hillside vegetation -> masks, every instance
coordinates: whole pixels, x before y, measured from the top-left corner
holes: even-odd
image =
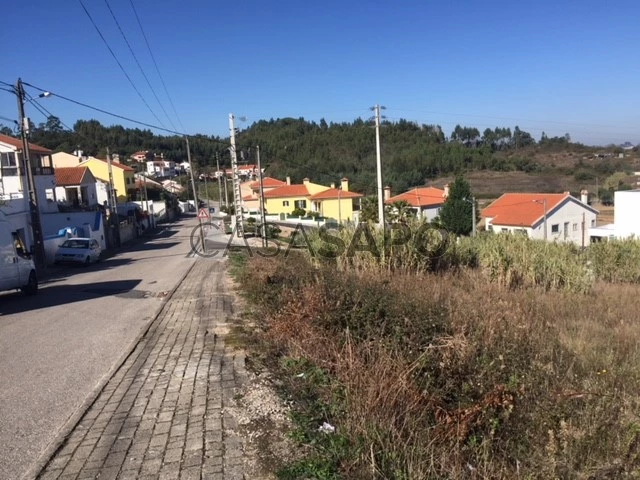
[[[577,193],[581,188],[588,187],[593,190],[617,172],[621,175],[617,185],[632,185],[632,172],[640,169],[636,151],[623,151],[617,147],[593,148],[571,142],[570,136],[549,138],[545,135],[537,140],[517,127],[486,129],[483,133],[472,127],[457,127],[446,135],[438,125],[422,125],[404,120],[383,123],[381,130],[381,152],[384,180],[396,194],[414,186],[430,183],[442,185],[455,174],[464,173],[470,181],[473,190],[481,196],[495,196],[507,190],[570,191]],[[375,131],[371,123],[360,119],[347,123],[310,122],[303,119],[285,118],[258,121],[238,134],[237,141],[240,162],[255,163],[255,146],[260,145],[263,164],[268,165],[268,175],[283,178],[288,175],[296,182],[308,177],[317,182],[327,184],[346,176],[351,180],[352,189],[367,194],[375,194],[376,174]],[[71,131],[65,130],[57,118],[51,116],[47,122],[33,127],[32,141],[54,150],[72,151],[81,148],[86,154],[104,155],[106,147],[126,158],[139,149],[163,152],[166,158],[181,161],[186,159],[185,143],[183,137],[154,135],[152,131],[102,125],[95,120],[78,120]],[[229,166],[228,140],[214,136],[196,135],[191,138],[192,157],[199,170],[214,169],[218,155],[222,166]]]

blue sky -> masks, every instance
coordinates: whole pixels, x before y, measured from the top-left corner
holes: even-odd
[[[371,117],[369,107],[377,103],[386,106],[385,115],[391,120],[405,119],[427,124],[440,124],[448,136],[457,123],[480,128],[518,125],[538,139],[544,130],[549,136],[570,133],[573,139],[587,144],[640,143],[640,65],[638,61],[640,2],[621,0],[613,2],[593,1],[426,1],[279,1],[133,0],[180,121],[171,114],[173,123],[181,131],[228,136],[228,113],[247,117],[246,126],[261,119],[292,117],[339,122]],[[2,49],[1,81],[14,83],[17,78],[59,94],[151,124],[159,123],[132,88],[83,10],[79,0],[35,0],[4,5],[0,38]],[[172,128],[126,46],[103,0],[82,0],[144,98],[167,128]],[[129,0],[108,1],[167,113],[173,112],[150,56]],[[39,102],[70,127],[78,119],[96,118],[105,124],[132,125],[52,97]],[[0,91],[0,117],[16,118],[16,100],[11,94]],[[29,104],[28,114],[36,124],[45,118]]]

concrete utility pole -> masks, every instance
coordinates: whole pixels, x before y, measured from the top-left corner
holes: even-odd
[[[217,151],[216,153],[217,175],[218,180],[219,194],[219,205],[218,209],[219,211],[222,206],[223,202],[222,201],[222,187],[221,180],[222,182],[222,177],[220,174],[220,170],[219,155]],[[225,179],[225,184],[226,182],[226,177]]]
[[[244,237],[243,223],[242,202],[236,152],[235,137],[236,131],[234,122],[235,118],[231,112],[229,115],[230,143],[232,148],[230,148],[233,176],[234,214],[235,212],[237,237]]]
[[[29,199],[29,208],[30,212],[33,241],[33,251],[35,258],[35,264],[40,269],[46,268],[46,260],[44,246],[44,240],[40,216],[35,180],[33,174],[34,167],[31,162],[30,151],[28,140],[29,128],[29,120],[25,115],[25,110],[24,106],[25,94],[21,78],[16,81],[15,90],[17,97],[21,138],[23,146],[22,158],[23,166],[26,176],[26,180]]]
[[[116,247],[121,246],[120,237],[120,225],[117,207],[117,198],[114,184],[112,166],[112,161],[109,147],[107,147],[107,153],[106,155],[107,159],[109,182],[109,192],[110,214],[110,221],[114,230]]]
[[[375,112],[376,143],[376,154],[377,162],[376,166],[377,170],[377,186],[378,208],[378,222],[380,227],[384,228],[385,224],[384,213],[384,204],[382,180],[381,162],[380,141],[380,118],[381,120],[380,110],[385,108],[384,106],[376,105],[372,108]]]
[[[199,208],[198,201],[195,184],[194,175],[194,170],[192,165],[190,148],[188,136],[185,135],[186,146],[187,152],[187,161],[188,161],[191,180],[192,190],[193,188],[194,202],[196,212],[199,212]],[[206,252],[206,247],[204,235],[204,230],[202,227],[202,219],[199,220],[200,226],[200,238],[203,252]]]
[[[262,244],[263,248],[267,248],[266,227],[266,217],[264,195],[263,178],[263,174],[261,166],[260,153],[260,148],[258,145],[256,148],[257,162],[258,173],[259,177],[260,193],[260,204],[261,226],[261,230]]]
[[[477,223],[476,216],[476,201],[474,196],[471,197],[472,209],[472,237],[476,237],[476,221]]]

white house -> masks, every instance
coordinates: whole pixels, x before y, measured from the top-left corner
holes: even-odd
[[[443,190],[433,187],[417,187],[396,196],[391,196],[390,187],[386,187],[384,192],[385,204],[390,205],[396,202],[407,202],[416,213],[416,217],[425,219],[427,221],[431,221],[438,216],[448,194],[448,186]]]
[[[587,195],[584,191],[580,200],[572,196],[567,192],[560,194],[518,193],[506,193],[488,206],[482,212],[487,230],[502,233],[513,233],[522,234],[535,239],[545,239],[549,241],[568,242],[581,246],[589,246],[590,238],[589,227],[595,227],[598,211],[587,204]]]
[[[640,239],[640,189],[635,190],[619,191],[614,192],[614,223],[590,229],[589,232],[590,237],[595,241],[607,239],[623,239],[633,237]]]
[[[165,160],[158,157],[154,160],[146,162],[146,170],[149,175],[161,177],[171,177],[176,176],[176,167],[175,162],[169,160]]]
[[[72,207],[78,207],[83,206],[87,208],[93,207],[99,203],[97,191],[97,181],[87,166],[77,166],[75,167],[60,167],[55,169],[56,189],[56,197],[58,202]]]

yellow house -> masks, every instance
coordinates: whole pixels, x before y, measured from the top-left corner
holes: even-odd
[[[313,183],[306,177],[302,184],[284,185],[264,193],[265,199],[265,209],[270,214],[290,213],[297,208],[301,208],[307,211],[318,212],[321,216],[335,219],[341,222],[353,219],[353,199],[363,196],[357,193],[348,191],[348,179],[342,179],[341,189],[336,189],[333,185],[329,187]]]
[[[135,198],[136,191],[135,176],[135,169],[115,161],[112,161],[112,171],[114,187],[118,201],[125,201],[131,198]],[[90,157],[86,160],[78,165],[88,167],[95,178],[101,180],[106,183],[109,183],[109,176],[108,161],[92,157]]]
[[[341,188],[337,189],[333,187],[310,196],[312,204],[312,210],[319,212],[321,216],[336,219],[340,223],[353,220],[353,207],[354,199],[362,197],[362,194],[349,191],[348,180],[344,177],[341,181]]]

